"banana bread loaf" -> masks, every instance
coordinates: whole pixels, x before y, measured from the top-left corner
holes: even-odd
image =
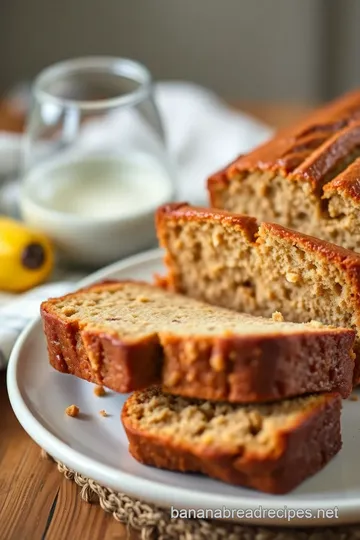
[[[135,393],[125,403],[122,413],[122,420],[129,442],[129,451],[135,459],[142,463],[160,468],[186,472],[199,472],[228,483],[245,486],[269,493],[282,494],[292,490],[304,480],[321,469],[341,448],[340,418],[341,400],[337,394],[323,394],[297,398],[270,405],[235,405],[187,399],[162,393],[157,387]]]
[[[279,133],[272,139],[247,155],[240,157],[223,170],[208,179],[208,188],[212,207],[255,216],[261,221],[271,221],[338,244],[349,249],[360,251],[360,164],[360,108],[360,91],[354,91],[319,109],[309,116],[305,121]]]
[[[298,322],[318,320],[325,324],[353,328],[357,333],[354,349],[360,360],[360,255],[330,243],[289,230],[277,224],[263,223],[259,226],[255,219],[213,209],[191,207],[185,204],[170,204],[160,208],[157,213],[157,230],[160,243],[166,250],[165,262],[169,271],[162,284],[169,289],[212,304],[256,315],[270,316],[274,311],[280,311],[286,320]],[[355,382],[360,379],[360,361],[355,366]]]
[[[279,313],[272,319],[255,317],[216,307],[179,295],[168,292],[146,283],[128,282],[98,284],[78,292],[44,302],[41,308],[50,361],[54,368],[65,373],[70,373],[97,384],[106,386],[118,392],[128,392],[155,384],[164,384],[169,390],[193,397],[240,402],[267,401],[310,392],[336,391],[347,397],[351,391],[354,362],[352,349],[355,333],[351,330],[323,327],[320,323],[298,324],[281,322]]]

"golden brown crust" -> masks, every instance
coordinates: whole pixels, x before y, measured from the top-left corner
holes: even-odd
[[[269,493],[280,494],[288,492],[293,489],[304,480],[318,471],[341,449],[340,415],[341,407],[341,398],[335,394],[327,394],[309,411],[305,413],[298,423],[287,430],[278,430],[276,450],[267,454],[256,454],[245,448],[242,453],[229,453],[221,452],[216,448],[185,444],[175,444],[171,437],[161,434],[155,435],[139,428],[129,412],[129,402],[137,396],[132,396],[125,402],[121,417],[129,442],[129,451],[135,459],[142,463],[160,468],[184,472],[199,472],[222,481],[252,488]]]
[[[215,340],[204,337],[185,340],[181,337],[172,335],[161,335],[161,342],[164,352],[164,360],[162,374],[162,382],[164,390],[173,394],[215,401],[226,401],[236,403],[248,403],[273,401],[308,393],[336,391],[346,398],[351,394],[354,365],[354,361],[350,352],[354,339],[354,333],[347,334],[335,333],[331,339],[328,335],[309,334],[284,336],[231,336]],[[325,358],[325,365],[320,366],[321,358]],[[337,359],[336,366],[333,362],[334,355]]]
[[[157,230],[161,232],[165,224],[166,217],[170,216],[175,219],[182,220],[180,219],[198,221],[201,219],[207,219],[220,222],[224,225],[229,225],[236,228],[243,233],[250,242],[255,241],[255,234],[257,233],[259,225],[255,217],[244,215],[239,215],[223,210],[218,210],[215,212],[210,208],[191,206],[186,202],[180,203],[169,203],[159,207],[156,213],[155,219]],[[163,236],[160,234],[160,242]]]
[[[216,196],[216,191],[222,188],[227,185],[228,181],[227,173],[228,169],[236,165],[236,163],[246,156],[245,154],[241,154],[229,164],[213,174],[209,177],[207,181],[207,185],[210,201],[210,206],[216,206],[215,202]]]
[[[340,162],[360,145],[360,92],[356,91],[347,94],[317,110],[302,122],[286,130],[281,131],[273,138],[248,154],[240,157],[221,171],[211,176],[208,181],[208,187],[212,204],[216,204],[216,191],[220,189],[234,177],[244,172],[261,171],[271,171],[285,176],[290,180],[298,180],[308,182],[314,191],[318,192],[326,179],[326,175]]]
[[[161,369],[161,348],[157,335],[149,336],[144,339],[133,342],[125,342],[113,335],[100,332],[82,330],[80,321],[73,322],[65,321],[52,312],[52,304],[60,299],[51,300],[41,304],[41,313],[47,344],[49,359],[52,366],[57,370],[64,373],[69,373],[101,386],[105,386],[117,392],[126,393],[158,382]],[[96,284],[93,288],[107,286],[103,284]],[[61,298],[66,299],[70,294]],[[82,291],[92,289],[88,287]]]
[[[290,180],[294,179],[308,181],[315,192],[321,186],[327,174],[332,169],[357,147],[360,145],[360,123],[349,126],[329,137],[321,137],[317,134],[311,137],[306,135],[305,140],[295,141],[290,138],[285,147],[283,139],[269,143],[267,149],[259,149],[243,157],[231,166],[227,168],[226,177],[229,180],[243,171],[267,170],[282,174]]]
[[[64,320],[54,312],[53,306],[67,298],[84,294],[87,290],[117,287],[116,282],[96,285],[58,299],[52,299],[42,304],[41,311],[51,365],[60,372],[69,373],[101,386],[105,386],[117,392],[125,393],[155,384],[164,384],[173,392],[193,397],[236,402],[276,400],[307,392],[336,391],[346,398],[351,392],[354,364],[352,350],[355,334],[352,330],[328,329],[311,333],[308,328],[302,333],[287,335],[276,334],[275,328],[273,335],[236,336],[232,335],[216,336],[177,336],[160,331],[156,334],[133,341],[123,341],[121,337],[108,332],[83,329],[80,321]],[[319,367],[322,361],[326,364]]]
[[[360,202],[360,158],[358,158],[333,180],[325,185],[323,189],[324,193],[323,198],[328,198],[337,193],[352,199],[356,205]]]

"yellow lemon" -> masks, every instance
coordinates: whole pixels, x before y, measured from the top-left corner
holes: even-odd
[[[15,292],[20,292],[31,288],[43,282],[49,275],[52,270],[54,262],[54,258],[53,249],[50,241],[41,233],[27,227],[21,223],[6,217],[0,216],[0,290]]]

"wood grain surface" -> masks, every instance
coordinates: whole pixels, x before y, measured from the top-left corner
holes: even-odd
[[[136,539],[140,537],[133,532],[129,533],[126,528],[98,506],[86,503],[79,497],[79,489],[75,483],[65,479],[58,471],[55,464],[51,460],[42,458],[40,448],[29,438],[16,419],[9,402],[6,390],[5,372],[0,374],[0,402],[1,424],[0,449],[0,540],[115,540]]]
[[[52,461],[41,458],[39,448],[28,436],[17,421],[9,403],[6,388],[5,373],[1,372],[0,378],[0,540],[134,540],[139,538],[138,534],[119,523],[109,514],[105,513],[99,506],[86,503],[79,497],[79,489],[75,483],[64,479]],[[305,115],[309,111],[309,107],[297,105],[275,105],[239,103],[237,107],[276,127],[281,128]],[[7,109],[7,117],[2,124],[10,128],[9,113]],[[19,120],[14,121],[14,130],[19,130]],[[0,106],[0,126],[2,125]]]

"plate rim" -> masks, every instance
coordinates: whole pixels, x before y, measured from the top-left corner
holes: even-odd
[[[143,478],[137,474],[128,473],[101,463],[68,445],[51,433],[33,415],[28,407],[17,382],[18,378],[19,361],[23,347],[29,337],[40,332],[41,319],[40,314],[22,331],[15,344],[11,353],[7,369],[6,379],[9,398],[12,408],[19,422],[30,437],[53,457],[83,475],[91,478],[103,485],[150,503],[166,508],[197,509],[201,508],[213,510],[221,508],[225,505],[214,500],[215,496],[206,492],[178,486],[170,486],[159,481]],[[360,508],[360,485],[359,496],[338,500],[335,506],[332,499],[320,503],[307,498],[309,495],[301,495],[297,501],[289,501],[286,494],[282,496],[267,495],[259,492],[259,498],[249,500],[243,495],[226,495],[226,503],[226,508],[254,510],[259,508],[281,510],[286,506],[295,510],[308,509],[316,512],[320,507],[324,510],[338,508],[339,519],[305,519],[295,518],[290,521],[279,518],[235,518],[229,520],[238,523],[258,525],[276,525],[284,527],[319,527],[334,524],[355,523],[360,518],[356,518]],[[100,269],[76,283],[76,288],[86,287],[101,280],[112,278],[114,273],[124,271],[134,265],[159,260],[163,252],[160,248],[156,248],[127,258]]]

